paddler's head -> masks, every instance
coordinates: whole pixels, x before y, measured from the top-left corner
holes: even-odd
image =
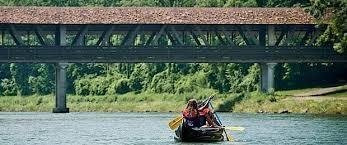
[[[187,107],[185,108],[197,109],[197,100],[195,99],[190,99],[187,104]]]

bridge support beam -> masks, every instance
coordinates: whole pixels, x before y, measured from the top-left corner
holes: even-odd
[[[66,69],[68,65],[67,63],[59,63],[57,64],[56,65],[56,83],[55,104],[55,108],[53,109],[53,113],[69,113],[69,108],[66,107]]]
[[[261,66],[261,90],[262,92],[266,92],[270,93],[274,91],[274,73],[275,67],[277,63],[262,63]]]

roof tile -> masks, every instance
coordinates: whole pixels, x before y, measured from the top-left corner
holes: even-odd
[[[147,7],[0,7],[0,23],[11,23],[34,24],[315,24],[315,19],[301,8],[169,8]]]

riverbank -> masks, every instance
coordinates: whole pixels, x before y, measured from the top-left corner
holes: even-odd
[[[166,93],[158,94],[144,92],[142,93],[137,93],[133,92],[121,95],[114,95],[92,96],[87,96],[67,95],[67,105],[70,109],[71,112],[95,112],[93,111],[102,112],[178,112],[184,107],[186,102],[192,97],[197,99],[202,100],[208,97],[207,94],[215,94],[215,91],[211,89],[205,89],[198,92],[187,93],[185,94],[170,94]],[[42,96],[38,95],[33,95],[31,96],[0,96],[0,111],[7,112],[50,112],[54,106],[54,95],[46,95]]]
[[[291,91],[279,91],[272,94],[263,94],[255,92],[249,94],[244,100],[237,104],[233,108],[233,112],[269,113],[297,113],[302,114],[306,113],[311,114],[338,114],[347,115],[347,92],[342,92],[321,96],[307,96],[299,97],[293,96],[297,90]]]
[[[272,94],[267,94],[256,92],[241,94],[216,94],[214,100],[214,106],[218,111],[229,112],[266,113],[298,113],[321,114],[347,114],[347,91],[327,94],[320,96],[304,96],[298,97],[294,95],[303,92],[313,91],[316,89],[311,89],[296,90],[284,91],[278,91]],[[92,96],[84,96],[68,95],[68,106],[71,112],[155,112],[178,112],[184,107],[187,100],[193,97],[199,100],[206,98],[208,94],[215,94],[215,90],[208,90],[199,91],[199,93],[179,94],[181,95],[171,94],[135,93],[129,93],[122,95]],[[0,96],[0,111],[7,112],[51,112],[54,105],[54,99],[53,95],[47,95],[43,96],[37,95],[31,96]]]

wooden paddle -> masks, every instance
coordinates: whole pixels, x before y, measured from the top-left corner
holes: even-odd
[[[183,116],[179,116],[169,122],[169,124],[168,124],[171,130],[173,130],[179,127],[180,123],[181,125],[183,121]]]
[[[226,127],[222,127],[225,129],[227,129],[233,131],[242,131],[246,128],[242,127],[230,126]]]
[[[229,141],[234,141],[234,139],[229,133],[228,135],[226,131],[224,128],[224,132],[226,136],[228,142]],[[222,124],[216,112],[212,113],[216,116],[217,120],[221,126]],[[213,110],[213,107],[211,103],[209,102],[211,104],[209,104]]]

